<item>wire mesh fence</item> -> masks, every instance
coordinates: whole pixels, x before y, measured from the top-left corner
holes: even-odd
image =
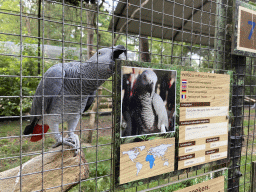
[[[0,191],[41,191],[45,190],[62,191],[151,191],[174,191],[221,175],[225,175],[225,191],[252,191],[252,162],[256,160],[255,149],[255,110],[253,106],[256,101],[255,82],[255,60],[253,56],[248,57],[232,55],[231,50],[233,8],[235,1],[227,0],[88,0],[0,0],[0,147]],[[116,189],[113,174],[115,168],[113,164],[114,153],[113,106],[115,101],[112,92],[113,61],[118,58],[126,61],[155,63],[160,66],[171,65],[192,67],[195,71],[201,69],[228,70],[233,71],[229,120],[229,153],[227,161],[218,161],[213,164],[209,164],[171,173],[164,179],[149,179]],[[30,135],[24,134],[26,126],[33,124],[49,124],[50,130],[45,126],[39,127],[39,132],[32,131]],[[72,147],[80,149],[75,159]],[[111,51],[111,58],[103,57]],[[52,149],[57,140],[59,147]],[[71,149],[60,143],[67,142]],[[36,91],[41,80],[41,90]],[[72,91],[67,93],[67,87]],[[176,124],[178,127],[178,116]],[[249,2],[254,5],[254,1]]]

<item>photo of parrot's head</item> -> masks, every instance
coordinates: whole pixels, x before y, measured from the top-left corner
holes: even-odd
[[[155,87],[158,79],[157,76],[154,71],[147,69],[148,70],[144,70],[138,77],[136,81],[134,90],[134,94],[136,94],[136,92],[141,94],[142,93],[150,93],[150,97],[152,97],[155,92]]]
[[[151,97],[152,97],[155,92],[155,87],[158,79],[156,74],[151,70],[146,70],[141,74],[142,78],[141,83],[144,85],[145,89],[145,91],[149,92]]]

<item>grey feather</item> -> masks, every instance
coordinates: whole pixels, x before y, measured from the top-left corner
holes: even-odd
[[[88,110],[90,108],[94,101],[94,99],[97,93],[97,91],[95,91],[89,95],[88,98],[85,109],[84,108],[84,112]]]
[[[58,64],[57,64],[48,69],[46,73],[44,74],[43,81],[41,80],[39,84],[35,93],[35,96],[39,96],[33,99],[32,107],[31,109],[31,113],[29,114],[36,115],[41,115],[42,113],[42,103],[43,97],[42,97],[44,94],[44,110],[48,113],[51,111],[52,103],[54,103],[57,98],[56,96],[59,95],[61,89],[63,84],[63,82],[65,75],[65,71],[62,72],[62,67]],[[31,117],[31,121],[33,121],[34,117]],[[44,85],[44,90],[43,88]]]
[[[166,108],[164,107],[164,103],[162,99],[159,95],[155,93],[153,97],[152,103],[156,116],[158,120],[157,123],[157,127],[160,131],[161,127],[161,125],[164,125],[167,129],[168,127],[168,117]]]

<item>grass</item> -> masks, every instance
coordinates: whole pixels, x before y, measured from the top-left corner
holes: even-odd
[[[256,161],[256,127],[255,110],[253,109],[245,108],[244,113],[245,119],[244,117],[243,126],[243,132],[244,138],[242,152],[242,156],[240,160],[240,171],[243,175],[240,179],[239,186],[240,184],[239,191],[241,192],[245,192],[250,191],[251,187],[251,162]],[[248,116],[250,111],[250,119]]]
[[[243,139],[243,143],[242,156],[249,154],[251,154],[255,155],[256,153],[256,145],[255,147],[256,141],[256,127],[255,110],[253,109],[245,108],[244,113],[245,119],[244,117],[243,126],[243,135],[244,135]],[[250,113],[250,118],[249,115],[249,111]]]
[[[9,121],[7,122],[1,122],[0,127],[0,137],[6,137],[15,136],[17,137],[9,138],[4,138],[0,139],[0,172],[16,167],[20,165],[20,157],[19,157],[21,150],[23,154],[41,150],[42,146],[42,142],[32,143],[27,139],[29,138],[23,138],[21,142],[20,139],[20,129],[22,126],[23,131],[26,125],[25,123],[21,126],[20,127],[20,125],[19,121]],[[48,137],[44,140],[45,144],[45,148],[47,149],[54,143],[54,139],[52,137]],[[23,163],[34,157],[35,156],[27,156],[22,158],[22,163]],[[7,158],[9,159],[4,159]]]
[[[245,156],[242,156],[241,159],[240,166],[241,164],[240,170],[243,175],[244,176],[240,177],[240,186],[239,191],[242,192],[246,192],[250,191],[251,187],[251,162],[256,161],[256,155],[249,155]]]

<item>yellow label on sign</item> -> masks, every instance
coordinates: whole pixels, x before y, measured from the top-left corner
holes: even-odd
[[[228,134],[228,120],[227,118],[229,110],[229,100],[230,80],[230,76],[225,74],[218,74],[187,71],[181,71],[180,94],[181,95],[180,102],[180,116],[179,139],[179,147],[178,170],[218,160],[227,158]]]

